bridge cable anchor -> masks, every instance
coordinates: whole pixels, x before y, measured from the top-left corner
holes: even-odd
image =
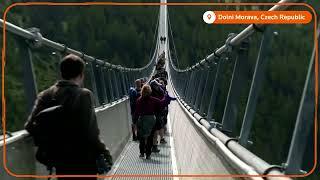
[[[198,112],[194,110],[194,112],[190,114],[193,116],[194,117],[196,116],[194,115],[198,113]],[[190,111],[192,109],[191,107]]]
[[[86,53],[81,52],[81,57],[84,61],[85,54]],[[96,57],[94,60],[96,61]]]
[[[238,142],[240,140],[237,138],[231,138],[227,140],[224,145],[228,148],[230,148],[228,146],[229,142],[233,141]]]
[[[63,48],[64,49],[60,52],[64,54],[67,53],[67,49],[68,49],[67,45],[63,44],[62,43]]]
[[[222,57],[215,52],[219,49],[217,48],[216,48],[213,53],[214,57],[220,59]]]
[[[208,57],[210,56],[208,55],[207,54],[202,63],[200,61],[200,66],[204,69],[202,70],[206,69],[209,69],[210,67],[211,62]]]
[[[263,173],[263,175],[267,175],[273,170],[280,170],[278,171],[282,172],[286,169],[282,166],[278,165],[272,165],[266,169]],[[266,179],[268,178],[264,177],[262,178]]]
[[[194,67],[196,71],[197,70],[201,70],[201,66],[199,62],[197,63],[196,63]]]
[[[185,108],[190,112],[190,110],[193,108],[187,104],[186,104]]]
[[[111,68],[111,64],[105,61],[104,60],[104,64],[107,70],[109,70]]]
[[[204,64],[203,65],[207,64],[205,65],[209,66],[210,62],[208,58],[208,55],[206,55],[206,57],[204,59]]]
[[[209,123],[210,124],[210,128],[208,129],[209,133],[212,129],[219,129],[220,131],[221,127],[221,124],[217,122],[213,119],[214,120],[210,120],[206,119]]]
[[[107,69],[106,64],[104,61],[102,65],[101,64],[101,69],[104,70],[106,70]]]
[[[233,49],[234,46],[231,44],[231,40],[238,35],[235,33],[231,33],[227,35],[229,36],[228,37],[225,44],[226,46],[226,51],[227,53],[231,53]]]
[[[27,31],[28,31],[34,35],[34,38],[32,39],[26,40],[27,44],[32,48],[34,49],[39,48],[42,46],[43,37],[40,32],[40,29],[39,28],[31,27],[32,28],[28,28]]]
[[[257,24],[252,24],[253,27],[255,31],[262,33],[265,31],[265,28],[261,28],[256,25]]]
[[[98,58],[94,58],[93,62],[96,68],[100,67],[98,66],[100,65],[96,62],[98,62],[97,59]],[[84,53],[82,53],[82,58],[84,55]]]
[[[202,120],[206,120],[206,118],[202,117],[197,121],[200,122]]]
[[[227,35],[229,36],[228,37],[225,44],[226,48],[226,52],[225,56],[226,56],[225,60],[228,61],[230,56],[231,56],[231,54],[233,50],[233,49],[235,46],[231,44],[231,40],[237,36],[237,34],[235,33],[231,33]]]
[[[214,52],[214,57],[212,62],[210,63],[214,63],[212,64],[217,65],[219,62],[221,58],[222,57],[216,54],[217,48]]]

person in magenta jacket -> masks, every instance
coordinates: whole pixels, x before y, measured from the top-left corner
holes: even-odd
[[[170,103],[170,98],[169,100],[168,96],[164,96],[161,100],[157,98],[151,96],[152,92],[151,87],[148,85],[144,85],[142,88],[141,93],[141,97],[137,100],[136,107],[133,117],[137,123],[138,137],[139,141],[140,157],[144,157],[146,154],[146,159],[150,159],[152,144],[153,146],[153,141],[154,133],[156,129],[155,127],[156,119],[157,115],[161,112],[166,105]]]

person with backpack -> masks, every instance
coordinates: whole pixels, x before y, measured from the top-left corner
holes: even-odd
[[[152,91],[150,86],[145,84],[142,88],[141,93],[141,97],[138,98],[136,106],[136,109],[134,113],[134,118],[137,122],[137,128],[138,132],[139,144],[140,156],[141,158],[146,156],[146,159],[150,159],[151,151],[152,145],[153,147],[153,142],[154,134],[156,130],[156,126],[155,126],[157,119],[158,115],[166,105],[167,104],[169,100],[167,96],[164,96],[164,98],[160,100],[160,99],[151,96]]]
[[[158,98],[158,99],[162,99],[165,95],[167,97],[168,101],[166,105],[162,108],[159,114],[157,114],[156,130],[155,133],[154,140],[154,144],[152,148],[152,152],[157,152],[161,151],[157,148],[158,142],[158,136],[160,136],[160,143],[163,144],[167,143],[164,138],[164,134],[166,123],[167,125],[168,106],[169,105],[171,101],[176,100],[176,98],[170,96],[166,90],[166,88],[164,84],[161,84],[162,81],[160,79],[156,78],[150,82],[150,84],[152,91],[152,96]]]
[[[129,97],[131,112],[132,118],[135,111],[137,98],[138,99],[141,95],[141,91],[142,79],[137,79],[135,82],[135,87],[131,87],[129,91]],[[133,141],[137,141],[137,133],[136,120],[135,122],[133,117],[132,119],[132,123],[131,128],[132,126],[132,132],[133,136],[132,139]]]
[[[153,152],[157,153],[160,152],[160,148],[159,150],[157,146],[158,144],[158,137],[162,128],[163,124],[163,119],[165,108],[167,106],[164,106],[159,112],[157,115],[157,120],[155,126],[155,130],[153,142],[152,151]],[[161,99],[165,96],[164,92],[160,86],[162,85],[158,83],[156,79],[155,79],[150,82],[150,86],[152,90],[151,96],[156,98]]]
[[[71,54],[64,57],[60,63],[60,70],[62,79],[49,88],[39,93],[34,105],[33,109],[25,125],[25,128],[33,138],[35,144],[38,148],[36,154],[36,159],[41,163],[45,165],[51,173],[54,167],[57,175],[95,175],[98,173],[103,173],[111,169],[112,162],[112,158],[109,151],[99,137],[99,131],[93,103],[93,95],[91,91],[82,87],[84,78],[85,63],[80,57]],[[94,177],[86,177],[68,178],[58,177],[59,180],[81,179],[86,180],[94,180],[98,178]]]

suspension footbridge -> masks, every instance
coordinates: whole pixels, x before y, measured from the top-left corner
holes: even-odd
[[[25,91],[28,98],[28,107],[30,111],[37,94],[37,85],[32,60],[32,46],[44,46],[64,54],[71,53],[83,58],[86,62],[96,104],[95,108],[102,139],[110,149],[112,156],[116,159],[112,170],[104,177],[108,179],[138,179],[142,178],[177,179],[181,177],[196,179],[213,177],[217,178],[232,179],[244,178],[249,179],[263,179],[262,175],[269,179],[291,179],[287,175],[303,175],[302,167],[309,135],[314,132],[315,106],[315,78],[314,69],[317,55],[315,48],[310,59],[304,87],[288,153],[287,161],[279,165],[270,164],[255,154],[248,150],[249,138],[259,95],[262,91],[261,87],[266,67],[266,56],[271,49],[270,44],[273,34],[272,30],[264,25],[250,25],[237,34],[232,34],[226,39],[226,43],[197,63],[185,69],[179,69],[176,64],[177,57],[173,57],[175,47],[169,47],[173,40],[167,5],[163,4],[160,8],[157,30],[157,39],[153,55],[148,64],[140,68],[129,68],[112,64],[68,47],[68,46],[43,37],[37,29],[24,29],[8,22],[0,21],[0,26],[5,27],[7,32],[32,43],[21,42],[23,47],[24,79]],[[138,143],[131,140],[130,126],[131,120],[129,101],[127,94],[128,89],[132,86],[135,79],[142,77],[151,77],[158,58],[165,51],[166,67],[169,75],[168,88],[169,93],[179,99],[169,105],[167,144],[159,146],[160,153],[153,155],[151,160],[140,159]],[[0,169],[0,179],[10,180],[20,176],[29,179],[45,177],[47,173],[45,168],[35,160],[34,155],[35,149],[31,138],[25,130],[11,133],[4,133],[0,142],[3,164]],[[256,33],[262,33],[260,46],[244,114],[241,131],[237,137],[233,135],[237,118],[239,91],[244,80],[242,75],[246,69],[244,62],[248,59],[249,37]],[[221,67],[225,57],[231,53],[236,54],[235,64],[233,70],[223,116],[220,122],[216,121],[213,112],[216,104],[218,93],[217,94],[222,72]],[[290,6],[275,5],[269,11],[284,10]],[[166,41],[160,42],[161,37],[166,37]],[[161,0],[161,3],[167,3],[167,0]],[[280,2],[290,2],[284,0]]]

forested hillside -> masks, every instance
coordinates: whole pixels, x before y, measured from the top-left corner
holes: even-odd
[[[149,60],[152,52],[154,48],[155,34],[158,12],[158,8],[154,7],[141,6],[129,7],[124,6],[120,7],[112,6],[88,6],[84,7],[68,6],[53,7],[47,6],[16,6],[8,14],[7,20],[21,27],[26,28],[35,27],[39,28],[42,35],[47,38],[66,45],[73,48],[100,59],[116,64],[129,67],[143,67]],[[12,131],[18,130],[22,128],[27,116],[23,86],[23,79],[21,63],[21,51],[18,41],[12,34],[7,34],[6,90],[7,112],[7,128]],[[58,76],[57,71],[58,57],[52,54],[52,50],[43,48],[33,50],[33,58],[39,92],[43,90],[56,81]],[[7,5],[11,4],[10,2],[2,3]]]
[[[130,67],[140,67],[146,64],[149,60],[154,47],[154,36],[158,14],[158,7],[152,6],[135,6],[131,7],[121,6],[88,6],[76,7],[22,6],[15,7],[9,12],[7,20],[24,28],[36,27],[40,29],[42,35],[51,40],[65,44],[69,47],[79,50],[85,53],[112,63]],[[274,25],[270,27],[278,35],[273,37],[272,47],[268,57],[268,67],[261,94],[259,98],[250,139],[253,143],[249,149],[271,164],[280,164],[286,161],[292,135],[301,97],[307,70],[313,47],[313,29],[312,24],[304,25]],[[178,66],[183,69],[199,61],[219,47],[224,44],[229,33],[239,33],[246,25],[207,25],[202,20],[203,12],[207,10],[234,10],[269,9],[269,6],[226,6],[222,7],[214,6],[207,7],[171,6],[168,9],[173,38],[170,45],[175,47],[174,59],[178,58]],[[13,35],[7,34],[7,41],[5,82],[7,130],[14,131],[22,129],[27,117],[26,102],[23,86],[23,78],[21,60],[21,49],[19,41]],[[56,81],[58,60],[51,50],[43,48],[33,50],[33,58],[39,91],[43,90]],[[248,68],[246,75],[246,82],[242,85],[236,131],[232,134],[235,136],[239,135],[258,51],[261,35],[257,33],[250,40]],[[220,123],[222,118],[236,54],[232,54],[229,59],[223,63],[223,78],[219,91],[219,96],[213,118]],[[20,1],[6,1],[0,2],[0,11],[2,15],[5,8],[13,2],[24,2]],[[312,155],[306,155],[307,162],[304,170],[310,170]],[[320,9],[320,1],[307,1],[316,9]],[[253,2],[250,0],[219,0],[219,2]],[[256,0],[256,2],[275,2],[278,0]],[[158,2],[158,0],[139,1],[135,2]],[[184,2],[191,2],[191,0],[184,0]],[[308,153],[313,153],[309,148]],[[120,0],[116,2],[126,2]]]

